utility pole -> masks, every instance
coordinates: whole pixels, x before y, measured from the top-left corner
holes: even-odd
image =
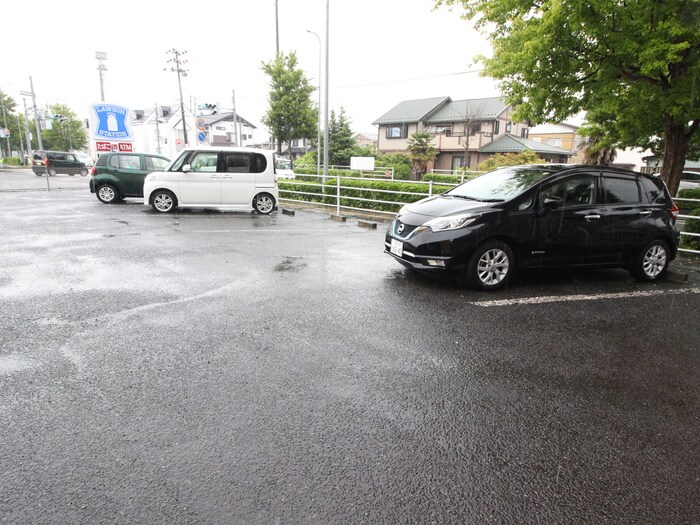
[[[98,62],[98,66],[100,85],[101,101],[105,103],[104,87],[103,72],[107,70],[107,68],[104,62],[107,58],[107,54],[103,52],[96,52],[95,57]]]
[[[316,33],[307,29],[306,32],[307,32],[313,35],[317,38],[319,47],[319,58],[318,81],[318,110],[317,141],[317,150],[316,154],[317,160],[317,175],[320,175],[321,151],[321,127],[322,125],[321,120],[322,116],[321,111],[321,85],[322,63],[322,48],[320,36]]]
[[[158,106],[156,102],[155,104],[155,121],[156,125],[157,141],[157,153],[161,155],[161,148],[160,144],[161,142],[160,138],[159,125],[159,121]]]
[[[4,98],[5,97],[4,92],[0,90],[0,101],[2,106],[2,110],[4,121],[4,125],[5,129],[9,129],[7,123],[6,113],[5,109]],[[7,152],[7,156],[10,157],[11,155],[11,151],[10,146],[9,137],[4,137],[6,138]]]
[[[183,99],[181,81],[181,76],[186,76],[188,72],[181,67],[188,62],[182,57],[187,54],[187,51],[180,51],[173,48],[167,52],[173,56],[166,62],[175,64],[175,67],[171,67],[171,71],[176,72],[177,71],[180,101],[181,115],[183,127],[184,143],[186,147],[188,143]]]
[[[232,115],[233,119],[234,133],[234,145],[239,147],[239,136],[237,124],[237,116],[236,107],[235,94],[235,90],[232,90],[232,95],[233,113]]]
[[[23,96],[24,115],[25,117],[24,121],[26,138],[28,154],[31,156],[33,152],[31,145],[31,135],[29,130],[28,119],[28,114],[26,100]]]
[[[36,103],[36,99],[34,90],[32,76],[29,77],[31,93],[35,124],[37,135],[37,139],[39,150],[43,150],[43,145],[41,133],[41,128],[39,122],[39,117],[37,108]]]
[[[325,94],[324,109],[324,122],[325,126],[324,133],[324,167],[323,182],[327,181],[328,175],[329,145],[329,25],[329,0],[326,0],[326,31],[325,54],[325,83],[324,90]]]
[[[23,141],[22,136],[22,132],[21,121],[19,113],[17,114],[18,132],[18,133],[20,141],[20,151],[23,155],[25,153]],[[21,160],[21,164],[24,165],[24,157],[22,156],[20,160]]]
[[[278,0],[275,0],[275,14],[276,36],[276,57],[279,57],[280,52],[279,49],[279,27],[278,6]]]

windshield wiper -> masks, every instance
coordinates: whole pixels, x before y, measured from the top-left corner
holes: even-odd
[[[447,194],[448,196],[455,197],[463,199],[468,200],[478,201],[480,199],[475,199],[475,198],[463,195],[457,194]]]
[[[492,198],[494,199],[482,199],[481,202],[486,202],[490,203],[499,202],[503,202],[506,200],[504,199]]]

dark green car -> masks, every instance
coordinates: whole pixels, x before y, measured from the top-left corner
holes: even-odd
[[[92,169],[91,176],[89,183],[90,191],[95,194],[100,201],[107,204],[117,202],[127,197],[143,198],[143,182],[147,174],[156,171],[164,171],[170,161],[167,157],[159,155],[142,153],[110,152],[101,155]]]
[[[32,161],[32,170],[38,177],[46,174],[50,176],[54,176],[58,173],[67,174],[71,176],[78,174],[85,177],[88,173],[87,165],[84,162],[80,161],[76,154],[70,152],[52,151],[47,151],[41,150],[34,153]]]

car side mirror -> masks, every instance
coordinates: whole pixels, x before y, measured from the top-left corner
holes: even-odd
[[[561,197],[551,196],[545,198],[543,202],[543,209],[555,209],[561,207],[563,200]]]
[[[184,164],[182,168],[182,172],[187,172],[191,171],[191,165],[189,164]]]

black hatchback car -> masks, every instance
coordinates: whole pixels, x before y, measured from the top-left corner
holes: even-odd
[[[679,236],[675,223],[678,211],[665,185],[660,179],[630,171],[603,167],[564,165],[524,165],[500,168],[480,176],[437,196],[429,197],[403,207],[387,231],[384,250],[405,266],[424,273],[457,273],[468,284],[482,290],[502,289],[517,269],[526,267],[587,266],[625,267],[639,280],[653,281],[661,277],[676,254]]]

